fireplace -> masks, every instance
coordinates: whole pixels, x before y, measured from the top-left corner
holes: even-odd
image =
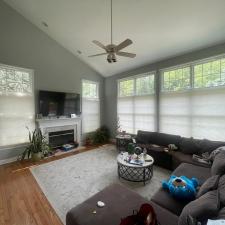
[[[81,119],[82,118],[79,117],[75,118],[69,118],[49,119],[39,119],[37,120],[38,126],[41,130],[46,139],[47,142],[54,148],[60,147],[61,146],[65,144],[77,142],[80,147],[81,143]]]
[[[70,130],[66,130],[53,132],[49,132],[49,145],[53,148],[58,148],[63,146],[61,145],[68,144],[73,144],[74,142],[74,130],[72,129]]]

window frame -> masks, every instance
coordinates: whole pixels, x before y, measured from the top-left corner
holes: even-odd
[[[0,68],[2,68],[2,67],[7,69],[16,70],[23,71],[29,73],[31,76],[31,83],[32,81],[31,90],[31,94],[30,92],[31,96],[35,97],[33,96],[35,96],[34,79],[34,70],[32,69],[26,68],[15,66],[13,66],[5,64],[0,63]],[[16,94],[15,92],[13,93],[7,93],[7,95],[12,94]],[[35,106],[35,101],[34,103],[34,108]],[[1,94],[1,90],[0,92]]]
[[[169,94],[176,93],[180,92],[178,93],[193,91],[199,91],[209,89],[216,89],[225,88],[225,85],[212,86],[206,87],[194,87],[194,80],[195,76],[194,71],[194,67],[198,65],[208,63],[213,61],[225,59],[225,54],[221,54],[216,56],[204,58],[205,59],[195,60],[188,63],[181,64],[174,66],[163,68],[159,70],[160,80],[160,85],[159,83],[160,88],[159,92],[162,93],[171,93]],[[184,68],[185,67],[190,67],[190,88],[188,89],[181,90],[177,91],[169,90],[164,90],[163,87],[164,82],[163,77],[163,73],[166,72],[173,70]]]
[[[82,123],[83,123],[83,99],[90,101],[93,101],[98,102],[98,110],[99,128],[101,125],[101,105],[99,93],[100,82],[96,81],[89,80],[85,79],[82,79],[81,82],[81,97],[82,95],[81,107]],[[84,82],[94,84],[96,84],[97,91],[96,96],[96,98],[92,98],[83,96],[83,84]],[[90,131],[86,132],[83,130],[84,128],[83,124],[82,125],[82,133],[85,134],[91,133],[95,131]]]
[[[155,80],[156,75],[156,71],[152,71],[150,72],[142,73],[137,75],[131,76],[125,78],[119,79],[117,81],[117,98],[122,98],[138,96],[148,96],[155,95],[156,93],[156,78]],[[136,80],[139,78],[146,77],[148,76],[154,76],[154,84],[153,93],[147,94],[137,94],[136,89]],[[134,80],[134,91],[132,95],[126,96],[120,96],[120,82],[130,80],[134,79],[132,80]]]
[[[153,96],[154,100],[154,106],[155,104],[154,112],[154,116],[157,117],[157,108],[156,97],[157,99],[156,87],[157,83],[156,85],[157,80],[156,77],[157,74],[155,70],[153,71],[147,72],[139,74],[132,76],[127,77],[120,79],[117,80],[117,103],[116,107],[117,113],[117,118],[119,118],[118,109],[118,99],[129,98],[134,99],[136,97],[140,97],[145,96],[145,97],[149,96]],[[136,79],[144,77],[146,77],[147,76],[154,76],[154,84],[153,93],[148,94],[144,94],[138,95],[136,91]],[[120,83],[121,81],[132,80],[130,79],[134,79],[134,91],[133,95],[125,96],[120,96]],[[154,123],[154,126],[156,130],[156,123]],[[134,120],[133,123],[134,125]],[[134,115],[133,113],[132,115]]]
[[[97,100],[98,99],[99,101],[99,82],[85,79],[82,79],[82,83],[81,81],[82,85],[82,91],[81,89],[82,95],[81,94],[82,98],[88,99],[91,100]],[[83,96],[83,83],[95,84],[96,86],[96,97],[95,98],[91,97],[87,97]]]

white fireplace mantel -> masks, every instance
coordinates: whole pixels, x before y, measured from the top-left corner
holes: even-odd
[[[80,146],[81,142],[81,117],[77,117],[75,118],[50,118],[52,119],[47,118],[41,119],[37,119],[36,121],[43,134],[46,138],[47,142],[49,139],[49,132],[63,131],[64,130],[70,129],[74,129],[74,140],[78,142]]]

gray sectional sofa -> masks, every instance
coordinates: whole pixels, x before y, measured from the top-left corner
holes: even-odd
[[[173,170],[172,174],[179,176],[183,175],[190,178],[195,177],[199,180],[200,186],[195,200],[191,201],[185,201],[179,200],[171,196],[169,192],[161,188],[156,193],[148,203],[152,205],[155,210],[160,225],[195,225],[199,222],[204,225],[208,219],[225,219],[225,151],[222,151],[215,156],[212,166],[205,165],[194,161],[191,154],[201,154],[206,152],[210,153],[217,148],[221,146],[225,146],[225,142],[217,142],[206,140],[198,140],[191,138],[183,138],[179,136],[152,132],[139,131],[136,139],[138,145],[143,145],[147,148],[148,154],[154,156],[155,164]],[[140,205],[147,202],[144,198],[123,186],[117,184],[113,184],[98,193],[81,204],[73,208],[67,213],[66,220],[66,225],[99,225],[103,224],[112,225],[119,225],[121,219],[131,214],[133,209],[138,209]],[[106,207],[100,210],[96,207],[96,203],[99,199],[106,203]],[[175,151],[165,151],[169,144],[174,144],[179,148]],[[91,212],[96,208],[96,213]]]

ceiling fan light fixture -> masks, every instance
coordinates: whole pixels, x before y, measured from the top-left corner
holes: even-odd
[[[136,54],[132,53],[124,52],[119,52],[123,49],[127,47],[133,43],[132,40],[128,39],[125,40],[118,45],[113,44],[113,35],[112,14],[113,16],[112,9],[113,9],[112,4],[112,0],[110,0],[111,2],[111,8],[110,6],[111,12],[111,42],[110,44],[105,46],[105,45],[100,42],[96,40],[93,40],[92,42],[102,49],[106,50],[105,51],[105,53],[102,53],[88,56],[91,57],[99,56],[101,55],[108,54],[107,59],[108,63],[117,62],[116,54],[117,55],[125,57],[132,58],[136,57]]]

